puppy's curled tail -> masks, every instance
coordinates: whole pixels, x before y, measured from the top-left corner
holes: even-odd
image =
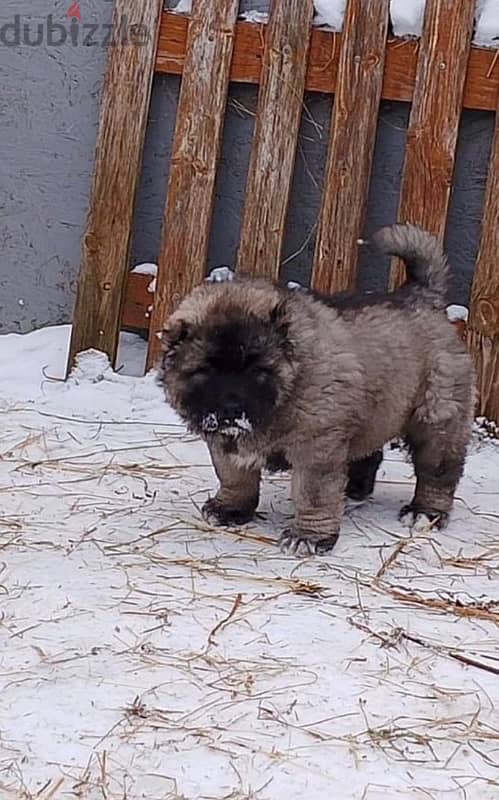
[[[449,273],[449,264],[442,246],[435,236],[419,227],[408,224],[397,224],[379,229],[372,238],[373,244],[383,253],[399,257],[404,261],[407,271],[406,285],[416,285],[431,292],[434,296],[435,304],[442,308],[445,304],[445,297]]]

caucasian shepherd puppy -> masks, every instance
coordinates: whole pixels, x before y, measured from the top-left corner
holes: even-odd
[[[407,283],[391,294],[322,297],[309,292],[291,291],[262,280],[237,279],[231,282],[205,283],[184,299],[168,321],[163,334],[164,353],[160,375],[170,402],[191,429],[206,440],[221,488],[202,508],[206,519],[223,526],[249,522],[258,506],[261,469],[292,469],[293,526],[281,534],[281,549],[298,554],[329,552],[338,539],[345,494],[360,500],[371,494],[385,442],[403,436],[412,456],[417,480],[413,500],[401,510],[401,518],[412,525],[428,524],[442,526],[447,522],[457,484],[462,474],[471,429],[474,393],[471,361],[444,312],[448,265],[440,244],[428,233],[410,225],[397,225],[379,230],[372,242],[383,252],[401,257],[407,266]]]

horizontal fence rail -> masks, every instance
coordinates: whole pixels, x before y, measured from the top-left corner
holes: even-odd
[[[499,84],[499,64],[494,50],[472,46],[466,75],[463,98],[463,106],[470,109],[495,111]],[[392,39],[387,42],[385,71],[381,96],[387,100],[412,101],[415,85],[420,41]],[[314,92],[334,93],[336,89],[342,34],[314,29],[311,39],[305,89]],[[247,22],[237,22],[230,77],[231,81],[252,84],[260,84],[261,77],[266,25]],[[182,76],[185,62],[188,22],[186,17],[165,11],[162,18],[156,64],[156,72]],[[469,0],[470,8],[474,4]]]

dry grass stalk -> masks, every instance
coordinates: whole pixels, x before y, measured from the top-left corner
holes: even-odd
[[[234,601],[233,605],[228,615],[223,619],[213,628],[208,637],[208,642],[210,645],[216,643],[215,637],[216,633],[228,624],[233,617],[237,611],[242,602],[242,596],[239,592]]]
[[[432,610],[441,611],[445,613],[451,613],[457,616],[473,619],[487,620],[499,625],[499,610],[493,607],[498,605],[492,601],[486,605],[466,605],[457,600],[449,600],[433,597],[422,597],[413,592],[405,592],[392,587],[385,586],[384,588],[392,597],[405,603],[409,603]]]

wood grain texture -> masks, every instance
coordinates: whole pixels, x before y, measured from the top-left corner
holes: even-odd
[[[387,46],[382,95],[383,99],[410,102],[413,98],[416,76],[419,42],[414,40],[390,39]],[[499,86],[499,61],[495,57],[495,50],[473,47],[470,54],[464,89],[463,104],[465,108],[484,110],[495,110]],[[307,91],[335,93],[342,35],[314,29],[312,36],[305,87]],[[239,22],[236,27],[234,50],[230,79],[235,82],[255,84],[260,83],[265,37],[265,25],[243,22]],[[163,13],[156,65],[156,72],[181,75],[184,69],[188,24],[188,18],[168,12]]]
[[[133,328],[139,330],[149,330],[152,306],[154,301],[154,293],[149,291],[149,287],[154,279],[151,275],[146,275],[129,272],[125,292],[125,301],[123,306],[122,319],[122,328]]]
[[[457,137],[462,108],[464,86],[474,21],[474,3],[469,0],[427,0],[423,33],[420,44],[416,84],[409,123],[398,220],[420,225],[443,239],[446,225],[454,168]],[[405,279],[405,269],[399,260],[393,260],[390,288],[400,285]]]
[[[88,216],[83,240],[80,272],[73,321],[68,370],[74,362],[75,354],[94,347],[107,353],[113,365],[116,357],[125,284],[127,276],[129,247],[136,193],[140,171],[150,98],[162,5],[162,0],[144,0],[140,3],[130,0],[117,0],[114,15],[114,46],[110,47],[102,94],[96,153]],[[120,32],[123,19],[127,19],[128,30],[143,38],[142,44],[122,41]]]
[[[256,275],[278,279],[288,203],[292,183],[303,101],[313,9],[313,0],[274,0],[267,30],[262,74],[249,168],[236,269]]]
[[[356,282],[358,254],[358,240],[361,234],[367,202],[382,86],[389,15],[389,0],[350,0],[347,4],[337,82],[337,89],[333,109],[330,143],[325,173],[323,198],[318,229],[312,279],[313,287],[323,292],[332,293],[353,288]]]
[[[495,131],[484,204],[480,246],[473,280],[469,323],[468,328],[468,344],[475,361],[479,390],[479,413],[499,424],[499,105],[496,116]]]
[[[228,89],[235,29],[239,0],[219,0],[215,3],[204,0],[194,0],[192,17],[190,22],[182,83],[178,107],[164,217],[163,236],[159,260],[158,281],[151,326],[153,334],[160,331],[166,319],[184,295],[203,279],[207,257],[213,206],[215,182]],[[154,365],[160,346],[157,336],[152,334],[149,341],[148,365]]]
[[[477,377],[478,403],[476,412],[499,425],[499,343],[497,338],[488,337],[469,326],[468,331],[468,346],[473,356]]]

